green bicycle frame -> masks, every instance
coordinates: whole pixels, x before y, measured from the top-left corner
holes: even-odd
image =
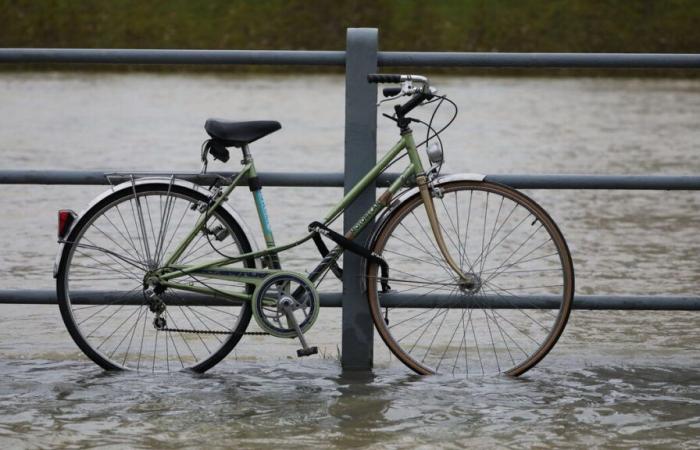
[[[228,197],[244,178],[249,179],[257,175],[254,163],[247,148],[244,148],[244,165],[241,170],[211,203],[190,232],[165,262],[163,267],[177,270],[160,274],[158,280],[165,287],[207,294],[225,295],[233,299],[246,301],[250,299],[250,294],[231,292],[187,285],[175,282],[177,278],[195,274],[199,277],[223,279],[258,286],[266,276],[280,269],[278,263],[276,268],[264,270],[259,269],[237,268],[226,271],[225,266],[245,260],[271,256],[277,261],[277,254],[304,243],[313,237],[313,231],[290,243],[279,246],[275,244],[261,188],[254,190],[253,194],[260,224],[266,243],[266,249],[196,265],[180,265],[174,264],[204,226],[213,213]],[[400,175],[350,229],[344,236],[351,240],[367,227],[382,210],[388,206],[392,197],[402,188],[412,183],[419,176],[424,175],[424,171],[411,131],[404,132],[401,138],[377,163],[325,216],[322,223],[327,226],[337,219],[344,211],[390,164],[405,149],[409,157],[409,164]],[[307,277],[313,282],[317,281],[341,255],[343,250],[340,246],[335,246]]]

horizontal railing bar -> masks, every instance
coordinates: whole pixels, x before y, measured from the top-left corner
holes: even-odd
[[[486,175],[485,180],[503,184],[520,189],[594,189],[627,190],[700,190],[700,176],[679,176],[637,175],[514,175]]]
[[[453,67],[500,67],[523,68],[674,68],[693,69],[700,68],[700,54],[663,54],[609,53],[508,53],[486,52],[385,52],[379,52],[378,61],[380,66],[430,66]]]
[[[85,63],[108,64],[239,64],[262,65],[332,65],[341,66],[345,64],[345,51],[265,50],[206,50],[184,49],[87,49],[65,48],[1,48],[0,53],[0,63]],[[648,54],[626,53],[508,53],[486,52],[396,52],[385,51],[377,53],[379,66],[517,67],[526,68],[680,68],[687,69],[700,68],[700,54]]]
[[[135,178],[150,177],[173,177],[202,185],[209,185],[220,176],[230,177],[235,176],[238,172],[212,172],[205,174],[186,172],[169,171],[149,172],[113,172],[78,170],[0,170],[0,184],[29,184],[52,185],[113,185],[129,180],[132,174]],[[270,186],[319,187],[343,187],[343,173],[318,173],[266,172],[257,174],[262,184]],[[393,177],[389,175],[384,175],[384,184],[388,185]]]
[[[481,308],[488,304],[488,309],[510,309],[514,308],[533,309],[543,309],[558,308],[557,298],[553,296],[535,295],[515,298],[489,295],[472,297],[456,297],[448,294],[432,295],[428,298],[419,294],[385,294],[381,305],[390,307],[453,308]],[[678,310],[693,311],[700,310],[700,296],[656,296],[634,295],[577,295],[574,300],[573,309],[586,310]],[[133,293],[127,296],[121,291],[79,291],[71,294],[71,301],[75,304],[106,304],[116,300],[126,304],[143,304],[144,296],[140,293]],[[0,290],[0,304],[51,305],[57,304],[56,292],[52,290]],[[241,303],[198,294],[178,293],[180,299],[168,298],[167,303],[171,305],[191,305],[222,306]],[[342,293],[319,293],[322,307],[342,307]]]
[[[700,176],[591,175],[486,175],[486,180],[522,189],[610,189],[633,190],[700,190]],[[129,180],[132,174],[137,178],[151,176],[175,177],[203,185],[210,185],[218,175],[233,176],[237,172],[222,172],[205,174],[182,172],[115,172],[64,170],[0,170],[0,184],[74,185],[107,185]],[[262,185],[271,186],[320,187],[343,187],[343,173],[327,173],[264,172],[259,174]],[[399,175],[394,173],[382,174],[377,183],[379,187],[387,186]]]
[[[328,65],[343,66],[345,62],[345,51],[302,51],[280,50],[202,50],[172,49],[85,49],[63,48],[0,48],[0,63],[79,63],[102,64],[237,64],[260,65]]]

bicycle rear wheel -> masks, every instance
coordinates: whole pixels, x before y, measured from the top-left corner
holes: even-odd
[[[167,183],[136,184],[110,194],[87,211],[66,238],[57,270],[57,294],[62,318],[74,341],[87,356],[105,369],[128,369],[153,372],[165,372],[186,369],[202,372],[210,368],[227,355],[240,340],[250,321],[251,309],[247,303],[232,302],[219,295],[200,294],[196,300],[179,290],[168,289],[159,296],[163,303],[156,305],[146,291],[145,277],[149,271],[159,268],[202,216],[197,208],[198,202],[207,202],[207,197],[199,191]],[[222,206],[208,218],[206,227],[212,234],[198,233],[175,264],[196,264],[222,259],[221,253],[234,255],[252,251],[250,244],[240,225]],[[195,287],[250,293],[250,289],[244,284],[189,275],[177,281]],[[154,321],[157,307],[165,308],[161,315],[167,325],[158,327]],[[254,260],[247,260],[236,265],[240,267],[254,267]]]
[[[461,181],[439,185],[443,196],[433,198],[443,235],[453,258],[476,281],[471,285],[462,282],[444,260],[436,243],[420,196],[416,195],[398,207],[382,226],[371,245],[372,251],[382,256],[389,264],[391,293],[380,293],[377,264],[368,265],[368,296],[373,320],[381,337],[396,357],[414,371],[421,374],[448,373],[465,376],[503,373],[516,376],[530,369],[550,351],[563,331],[570,313],[574,289],[573,265],[566,243],[557,226],[545,211],[527,196],[510,188],[492,183]]]

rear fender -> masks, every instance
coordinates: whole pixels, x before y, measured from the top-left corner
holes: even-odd
[[[90,203],[78,216],[73,222],[70,229],[66,232],[66,236],[69,236],[73,229],[90,209],[110,195],[125,190],[132,190],[134,185],[138,186],[146,184],[162,184],[168,186],[172,184],[178,186],[192,190],[203,195],[210,195],[209,191],[203,187],[188,181],[175,178],[163,177],[143,177],[131,181],[127,181],[112,187],[94,198]],[[238,213],[226,202],[222,202],[221,205],[240,226],[247,237],[254,252],[259,250],[255,237],[246,223]],[[56,278],[60,260],[65,243],[59,243],[58,250],[55,259],[53,269],[53,277]],[[256,267],[260,264],[256,258]]]

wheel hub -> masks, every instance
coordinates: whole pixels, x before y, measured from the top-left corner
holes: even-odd
[[[481,290],[482,286],[482,279],[476,274],[472,273],[468,273],[465,278],[460,279],[458,282],[458,286],[461,292],[469,295],[473,295],[477,293]]]

